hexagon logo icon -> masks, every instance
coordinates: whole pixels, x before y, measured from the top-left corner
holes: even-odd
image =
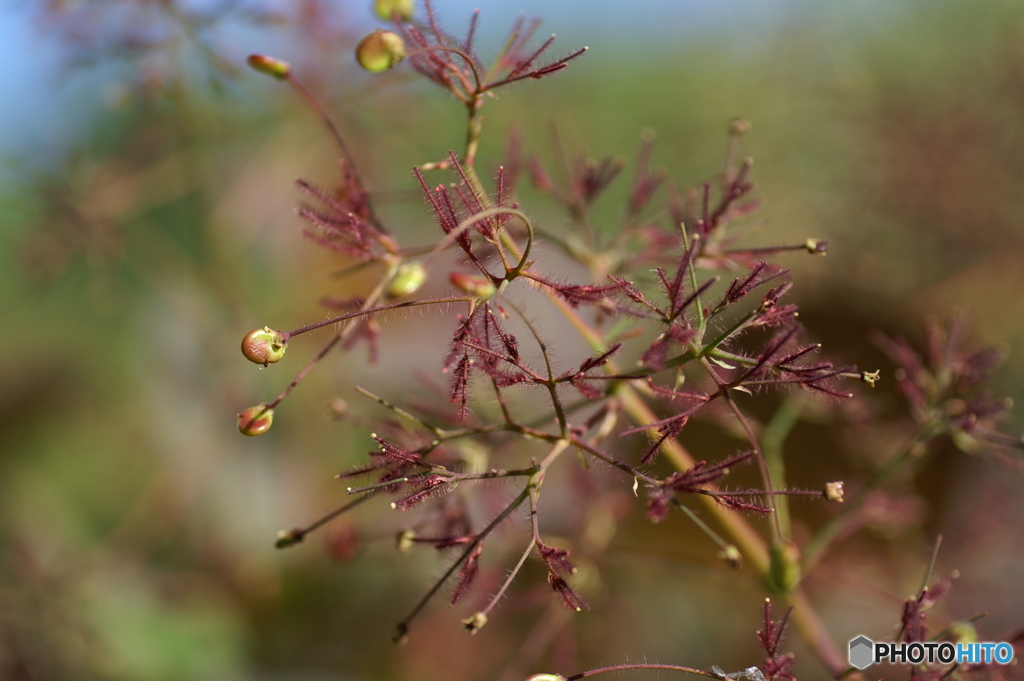
[[[848,660],[850,665],[862,671],[873,663],[873,653],[874,643],[862,634],[849,642],[849,651]]]

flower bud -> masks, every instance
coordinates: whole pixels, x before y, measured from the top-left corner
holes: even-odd
[[[401,21],[407,22],[411,20],[414,12],[414,0],[375,0],[373,7],[376,14],[382,19],[386,21],[392,21],[396,16]]]
[[[396,540],[396,547],[399,553],[409,553],[413,547],[416,536],[416,531],[408,529],[398,533]]]
[[[393,67],[406,57],[406,48],[403,39],[397,34],[391,31],[377,30],[363,38],[356,47],[356,57],[359,64],[365,69],[372,72],[381,72]]]
[[[273,421],[274,410],[268,407],[266,403],[260,404],[246,409],[237,415],[237,423],[238,429],[243,435],[250,436],[255,436],[263,434],[269,430]]]
[[[473,615],[461,621],[464,627],[469,633],[474,634],[484,626],[485,626],[488,620],[487,616],[482,612],[478,612]]]
[[[304,541],[305,532],[300,528],[296,528],[291,530],[282,530],[278,532],[275,544],[275,548],[280,549],[288,548]]]
[[[493,282],[486,278],[479,276],[471,275],[459,272],[452,272],[449,277],[450,281],[455,287],[468,294],[477,297],[484,301],[489,300],[496,293],[496,288]]]
[[[826,483],[823,495],[827,501],[841,503],[844,501],[844,484],[841,480],[836,482],[830,482]]]
[[[792,541],[778,541],[773,544],[770,551],[771,557],[770,570],[768,576],[768,585],[776,594],[789,594],[800,580],[800,550]]]
[[[558,674],[542,673],[540,674],[535,674],[527,678],[526,681],[565,681],[565,677]]]
[[[824,240],[816,239],[807,239],[804,244],[804,247],[807,252],[813,255],[823,255],[827,254],[828,242]]]
[[[399,267],[398,271],[388,287],[387,295],[392,298],[398,298],[411,295],[417,291],[422,286],[426,279],[426,270],[420,262],[409,262],[403,264]]]
[[[736,118],[731,120],[729,126],[730,133],[734,135],[743,135],[750,131],[751,127],[750,122],[744,119]]]
[[[275,363],[284,357],[287,345],[287,335],[265,326],[263,329],[257,329],[250,332],[242,339],[241,348],[243,355],[252,362],[266,366],[271,363]]]
[[[264,55],[256,54],[252,54],[247,58],[247,62],[250,67],[259,72],[279,80],[286,80],[290,75],[290,64],[286,62]]]
[[[742,566],[742,555],[739,550],[735,545],[729,544],[719,551],[718,557],[732,568],[737,569]]]
[[[950,626],[948,630],[950,638],[957,643],[976,643],[980,640],[975,627],[969,622],[958,622]]]

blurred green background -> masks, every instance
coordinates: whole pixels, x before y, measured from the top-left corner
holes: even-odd
[[[295,178],[331,184],[337,162],[321,128],[285,87],[242,68],[246,53],[268,52],[290,61],[336,117],[391,220],[408,243],[428,243],[433,227],[407,170],[460,146],[463,120],[457,105],[400,70],[374,79],[356,71],[350,49],[373,22],[362,3],[298,2],[262,12],[239,2],[139,2],[36,2],[5,6],[4,160],[0,190],[0,313],[6,331],[0,373],[0,677],[14,679],[506,679],[552,668],[567,673],[629,659],[740,669],[761,661],[754,637],[763,591],[754,578],[719,568],[708,543],[678,519],[653,529],[633,503],[601,564],[603,594],[577,624],[524,600],[509,600],[479,636],[468,638],[443,602],[429,610],[406,647],[391,646],[390,629],[441,568],[435,555],[396,556],[391,539],[404,520],[370,504],[289,552],[272,549],[277,530],[303,524],[345,500],[334,474],[361,460],[372,444],[365,431],[340,424],[332,411],[358,381],[395,397],[416,389],[410,374],[367,368],[364,348],[331,357],[282,407],[272,433],[248,440],[235,431],[234,413],[276,394],[318,344],[295,345],[285,366],[260,371],[240,358],[237,344],[247,330],[267,324],[288,329],[323,317],[319,297],[356,295],[362,281],[330,278],[342,261],[316,250],[297,230]],[[767,244],[829,239],[829,257],[791,259],[803,320],[832,356],[892,372],[867,339],[872,328],[917,336],[923,317],[971,308],[977,340],[1011,349],[996,392],[1024,399],[1024,6],[1010,0],[828,3],[633,3],[484,4],[481,27],[493,54],[507,23],[520,12],[543,15],[561,50],[588,43],[591,52],[555,78],[510,89],[485,109],[484,168],[497,165],[509,127],[521,126],[527,151],[551,158],[549,124],[556,121],[569,152],[632,157],[645,127],[658,131],[655,158],[683,187],[702,181],[721,168],[729,119],[742,116],[754,125],[741,150],[754,158]],[[934,534],[945,534],[939,571],[962,573],[937,623],[989,613],[978,625],[983,640],[1000,640],[1023,627],[1024,484],[993,463],[948,450],[933,456],[895,512],[907,525],[848,542],[807,585],[840,644],[856,634],[892,635],[902,599],[917,588]],[[816,485],[823,475],[857,475],[856,456],[882,457],[900,429],[855,442],[855,430],[811,426],[798,428],[788,455],[795,484]],[[461,34],[471,6],[436,1],[443,22]],[[526,192],[527,210],[552,227],[559,219],[548,204]],[[793,634],[801,675],[811,679],[822,671]],[[435,376],[443,346],[420,343],[432,351],[418,362]],[[401,337],[431,323],[416,318],[385,327]],[[384,344],[384,366],[403,356],[407,343]],[[880,401],[896,424],[900,404],[884,389]],[[551,655],[529,647],[546,635],[557,644]],[[812,526],[819,509],[804,509],[797,517]],[[1019,408],[1008,432],[1022,431]],[[431,332],[443,343],[448,321]]]

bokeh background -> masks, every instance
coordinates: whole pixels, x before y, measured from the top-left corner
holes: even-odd
[[[428,243],[432,227],[407,170],[460,146],[463,118],[455,104],[401,70],[374,78],[357,71],[351,47],[375,23],[363,2],[72,1],[4,2],[0,16],[0,315],[5,333],[0,359],[0,677],[13,679],[256,680],[517,678],[551,668],[565,673],[637,659],[737,670],[760,662],[754,635],[764,591],[754,578],[718,566],[711,547],[680,519],[653,529],[630,503],[600,565],[604,590],[593,611],[572,623],[525,599],[509,600],[494,622],[472,639],[459,630],[459,615],[438,602],[405,647],[389,643],[391,628],[444,564],[431,553],[398,556],[391,541],[404,519],[371,504],[287,552],[272,549],[277,530],[305,523],[345,500],[334,474],[360,460],[371,444],[366,431],[338,422],[339,399],[356,405],[356,381],[398,398],[417,389],[405,359],[436,375],[443,349],[418,335],[444,337],[447,322],[396,319],[380,370],[368,366],[362,349],[332,357],[284,404],[271,434],[254,440],[236,433],[234,413],[277,393],[317,344],[295,344],[285,365],[260,372],[237,353],[242,334],[265,323],[285,329],[323,318],[320,297],[355,295],[366,281],[330,277],[342,264],[298,235],[295,178],[331,183],[337,162],[325,134],[287,88],[243,68],[246,54],[263,51],[289,60],[335,116],[393,223],[410,243]],[[558,77],[510,89],[487,107],[482,157],[496,165],[509,127],[519,125],[529,152],[550,155],[550,124],[556,122],[569,152],[633,157],[644,128],[658,132],[655,160],[685,187],[719,170],[732,117],[753,123],[742,152],[753,157],[768,243],[829,239],[829,257],[792,259],[804,323],[835,357],[892,372],[868,338],[874,328],[919,338],[922,319],[972,309],[976,341],[1011,351],[994,390],[1023,401],[1024,381],[1024,4],[1008,0],[853,1],[829,3],[777,0],[586,2],[484,2],[480,44],[494,46],[518,14],[542,16],[563,50],[585,43],[591,51]],[[989,460],[940,447],[923,463],[884,523],[847,543],[807,583],[836,639],[893,634],[901,600],[918,588],[936,533],[945,535],[937,571],[962,575],[935,616],[938,626],[988,612],[977,624],[982,640],[1001,640],[1024,628],[1024,488],[1020,476]],[[861,438],[852,430],[811,423],[796,428],[787,456],[798,485],[860,473],[864,460],[881,460],[899,436],[901,407],[888,382],[877,401],[891,427]],[[465,0],[435,2],[445,24],[459,34],[473,8]],[[803,679],[823,671],[792,635]],[[553,227],[560,219],[542,199],[528,208]],[[812,526],[830,509],[800,508],[797,521]],[[1020,409],[1007,432],[1022,431]]]

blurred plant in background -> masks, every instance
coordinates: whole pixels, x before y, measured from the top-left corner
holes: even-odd
[[[738,51],[712,40],[662,48],[662,58],[596,49],[567,74],[502,91],[488,107],[485,134],[467,155],[479,112],[463,99],[472,125],[452,115],[453,103],[404,83],[408,63],[442,80],[469,62],[430,57],[404,32],[408,49],[404,66],[363,78],[352,56],[366,12],[308,1],[272,13],[253,3],[39,3],[39,19],[109,108],[83,121],[83,138],[63,164],[44,159],[4,191],[4,317],[18,330],[4,366],[0,668],[11,678],[321,678],[341,674],[516,679],[542,669],[566,674],[645,656],[708,670],[760,666],[769,677],[823,676],[820,640],[807,647],[792,625],[781,645],[768,626],[785,615],[786,591],[805,596],[839,645],[858,634],[917,637],[924,627],[900,628],[900,612],[921,596],[929,552],[941,534],[935,574],[962,576],[928,614],[934,631],[965,635],[970,619],[982,640],[1010,639],[1020,630],[1019,550],[1024,533],[1019,480],[986,459],[958,454],[1009,453],[1016,439],[993,434],[1007,403],[986,393],[983,378],[1006,348],[1019,348],[1020,8],[993,2],[965,23],[955,2],[927,12],[909,3],[887,25],[835,40],[834,28],[809,30],[797,20]],[[282,366],[243,374],[233,347],[248,326],[324,319],[321,303],[343,315],[366,302],[382,271],[381,304],[401,303],[406,295],[476,299],[448,375],[468,356],[485,379],[539,384],[505,388],[511,421],[528,428],[542,413],[543,384],[560,380],[586,402],[609,384],[687,394],[698,408],[712,395],[692,375],[684,385],[639,380],[645,369],[628,366],[604,377],[610,361],[637,358],[657,337],[633,334],[609,315],[627,312],[694,323],[690,270],[670,222],[704,223],[701,179],[720,164],[721,140],[714,132],[738,112],[756,123],[742,148],[758,157],[758,196],[769,200],[754,216],[771,219],[769,230],[748,218],[741,256],[702,235],[688,262],[698,269],[733,264],[739,270],[701,295],[708,314],[757,259],[785,259],[797,287],[789,295],[830,357],[881,370],[877,388],[842,402],[820,402],[790,390],[741,395],[751,436],[738,429],[729,409],[694,412],[681,434],[685,396],[651,402],[659,438],[679,443],[710,463],[677,472],[663,459],[640,469],[640,433],[621,439],[601,433],[611,411],[564,419],[565,434],[602,454],[616,452],[617,470],[592,461],[589,473],[569,458],[546,474],[541,533],[498,529],[482,558],[463,543],[437,558],[422,551],[394,554],[426,534],[409,534],[408,516],[368,502],[323,528],[321,541],[276,554],[268,548],[279,523],[311,518],[338,503],[346,484],[328,474],[363,463],[377,431],[391,467],[422,467],[416,429],[397,428],[395,408],[416,412],[445,432],[503,422],[502,410],[487,397],[468,400],[472,421],[447,423],[430,386],[451,340],[452,312],[392,312],[354,327],[362,340],[378,339],[379,368],[365,367],[362,354],[332,354],[281,409],[270,433],[245,440],[229,425],[239,406],[281,390],[281,368],[317,351],[296,337]],[[824,481],[845,481],[845,505],[775,499],[778,522],[786,525],[772,552],[775,617],[757,616],[765,598],[764,567],[747,546],[747,563],[730,571],[715,556],[736,562],[716,494],[722,456],[760,447],[766,461],[785,461],[785,482],[797,489],[820,489]],[[321,254],[283,227],[294,221],[288,186],[298,176],[311,198],[301,213],[320,240],[345,221],[333,205],[370,188],[362,219],[393,227],[371,258],[380,262],[335,278],[337,254]],[[481,611],[522,556],[522,573],[472,640],[455,616],[431,605],[396,650],[386,641],[405,604],[413,604],[463,550],[462,578],[477,570],[467,614]],[[348,143],[342,193],[315,187],[339,174],[301,99],[283,96],[239,71],[245,52],[266,48],[287,58]],[[536,235],[511,213],[491,213],[461,266],[447,256],[429,254],[443,198],[466,209],[455,220],[485,209],[466,170],[478,158],[483,178],[506,158],[504,198],[486,193],[509,210],[524,210]],[[547,342],[551,370],[509,303],[488,296],[514,273],[564,301],[565,311],[597,307],[592,323],[618,355],[590,348],[559,314],[525,313]],[[473,493],[467,478],[441,507],[473,537],[521,488],[489,482],[483,499],[460,509],[452,500]],[[726,539],[723,547],[672,511],[654,528],[644,516],[661,517],[667,489],[712,501],[693,514]],[[1001,351],[979,353],[961,317],[920,337],[916,329],[926,313],[945,317],[957,305],[975,308],[974,332]],[[486,475],[490,465],[478,444],[452,447],[461,468],[429,471],[447,489],[452,475]],[[625,165],[570,150],[615,154],[636,147],[636,132],[650,124],[660,133],[656,145],[646,133],[632,180],[610,181]],[[629,296],[625,275],[644,261],[664,266],[667,300],[650,294],[651,272],[632,282],[646,292]],[[783,243],[803,248],[808,233],[832,243],[827,260],[756,251]],[[663,176],[698,186],[660,214],[650,203]],[[1013,353],[993,394],[1020,395],[1021,362]],[[729,474],[728,490],[767,490],[754,465]],[[787,363],[745,337],[728,350],[737,357]],[[742,187],[735,150],[710,188]],[[424,211],[420,188],[407,169],[417,163],[426,177],[435,217]],[[675,335],[666,352],[647,353],[647,369],[686,352]],[[368,411],[352,384],[401,406]],[[655,493],[645,509],[621,467]],[[593,611],[578,616],[558,604],[550,589]],[[726,385],[759,380],[717,365]],[[431,275],[425,278],[407,260],[429,257]],[[519,141],[503,152],[509,127],[520,127]],[[750,519],[768,537],[775,522]],[[407,488],[396,504],[430,489]],[[514,251],[536,238],[529,259]]]

